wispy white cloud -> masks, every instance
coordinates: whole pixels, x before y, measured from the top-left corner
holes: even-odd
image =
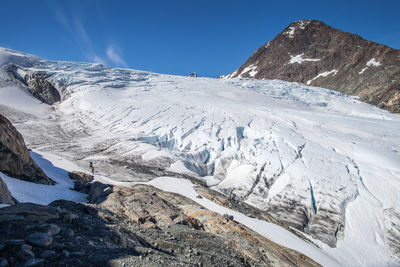
[[[104,51],[102,47],[96,47],[84,23],[84,20],[80,9],[75,6],[69,6],[69,8],[63,9],[53,1],[48,0],[48,3],[56,19],[64,28],[68,34],[64,38],[69,41],[75,46],[77,47],[82,54],[88,61],[108,65],[109,62],[111,66],[124,67],[128,67],[128,65],[124,59],[122,51],[115,41],[110,40],[109,44]],[[98,6],[98,12],[101,16],[101,6]]]
[[[109,45],[107,48],[106,53],[109,60],[114,64],[118,66],[124,67],[128,67],[128,66],[124,59],[123,59],[121,55],[122,53],[118,46],[113,45]]]
[[[74,30],[78,37],[80,41],[83,41],[86,46],[91,50],[93,50],[93,47],[92,42],[87,32],[87,31],[82,22],[76,15],[74,18]]]
[[[96,55],[93,55],[92,57],[92,61],[96,63],[100,63],[106,65],[108,64],[100,57]]]
[[[69,30],[70,24],[69,26],[69,22],[66,16],[59,7],[55,1],[47,0],[46,2],[49,8],[51,9],[54,16],[59,23]]]
[[[61,25],[65,28],[69,35],[69,37],[79,49],[83,55],[88,61],[105,64],[107,63],[107,60],[102,57],[97,53],[89,34],[87,30],[78,13],[79,12],[70,12],[69,16],[66,16],[64,12],[56,5],[52,1],[48,1],[49,5],[53,11],[55,17]]]

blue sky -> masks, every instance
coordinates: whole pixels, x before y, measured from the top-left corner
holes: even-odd
[[[301,19],[318,19],[336,28],[357,34],[366,39],[400,49],[400,0],[362,1],[357,0],[335,1],[316,1],[286,0],[266,1],[170,0],[158,1],[146,0],[78,0],[67,1],[45,0],[0,0],[0,46],[36,55],[51,60],[102,62],[109,66],[126,67],[170,74],[185,75],[194,71],[203,76],[215,77],[231,72],[244,63],[254,50],[271,40],[293,21]]]

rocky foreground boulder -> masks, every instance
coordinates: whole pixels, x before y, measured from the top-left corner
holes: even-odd
[[[359,96],[360,100],[394,112],[400,113],[400,50],[366,40],[357,35],[336,29],[316,20],[300,20],[292,23],[272,40],[256,50],[244,64],[227,77],[236,77],[262,79],[276,79],[326,88],[338,91],[345,94]]]
[[[80,266],[227,266],[319,266],[314,261],[295,251],[279,246],[237,222],[230,216],[222,216],[206,209],[191,200],[176,194],[165,192],[148,185],[136,185],[131,188],[107,185],[96,182],[91,185],[89,195],[90,203],[78,203],[67,201],[56,201],[47,206],[28,203],[18,204],[0,209],[0,262],[13,266],[33,266],[37,265],[54,266],[65,265]]]
[[[33,160],[21,134],[17,130],[11,123],[9,120],[0,114],[0,171],[12,177],[31,182],[45,184],[54,184],[54,183]]]

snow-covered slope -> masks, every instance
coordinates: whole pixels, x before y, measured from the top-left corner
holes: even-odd
[[[90,161],[94,161],[97,173],[118,181],[148,181],[158,176],[182,173],[204,180],[213,188],[267,211],[280,221],[296,228],[321,241],[321,248],[343,265],[386,265],[399,263],[400,191],[400,117],[330,90],[280,81],[260,81],[244,79],[229,79],[225,80],[171,76],[126,69],[111,69],[99,64],[44,61],[35,57],[0,48],[0,112],[10,118],[32,148],[61,155],[83,167]],[[62,101],[51,106],[42,103],[31,96],[25,81],[38,74],[55,87],[61,95]]]

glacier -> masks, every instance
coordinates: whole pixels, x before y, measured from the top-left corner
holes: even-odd
[[[36,152],[51,153],[65,158],[82,168],[87,168],[89,160],[95,163],[97,175],[121,183],[148,182],[161,176],[188,177],[201,182],[237,200],[245,202],[266,211],[279,221],[304,233],[317,244],[319,248],[343,266],[397,265],[400,261],[400,117],[331,90],[275,80],[193,78],[160,74],[136,70],[112,68],[99,64],[49,61],[0,47],[0,112],[9,118],[23,135],[29,147]],[[52,85],[60,95],[61,101],[48,105],[33,97],[28,81],[39,75]]]

